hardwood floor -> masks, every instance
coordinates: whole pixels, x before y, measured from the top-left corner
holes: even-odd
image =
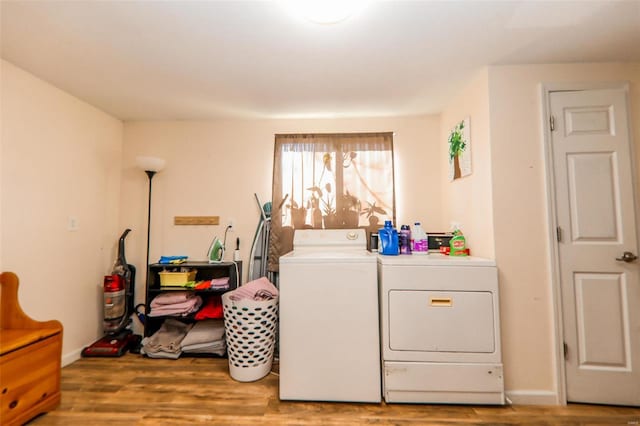
[[[555,406],[478,406],[399,404],[319,403],[278,401],[278,377],[273,374],[253,383],[238,383],[229,376],[227,360],[219,358],[183,358],[174,361],[144,358],[138,355],[128,354],[121,358],[83,358],[62,369],[62,403],[58,409],[33,420],[30,425],[184,425],[189,424],[218,425],[442,425],[462,424],[475,425],[640,425],[640,408],[571,404],[565,407]]]

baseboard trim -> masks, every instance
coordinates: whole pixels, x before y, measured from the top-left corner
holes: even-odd
[[[505,391],[505,395],[509,403],[516,405],[562,405],[559,400],[558,394],[554,391],[534,390],[514,390],[510,391]]]
[[[61,362],[62,367],[64,367],[78,360],[81,356],[82,348],[81,348],[65,354],[63,354]]]

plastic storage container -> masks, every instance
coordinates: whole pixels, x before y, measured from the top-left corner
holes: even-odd
[[[392,221],[385,221],[385,226],[378,231],[379,239],[379,253],[385,255],[399,255],[399,241],[398,232],[392,225]]]
[[[193,270],[188,272],[172,272],[164,271],[157,273],[160,277],[160,286],[183,286],[189,282],[195,280],[196,275],[197,271]]]
[[[278,315],[278,297],[265,301],[243,300],[236,301],[231,299],[231,293],[224,293],[222,297],[225,331],[230,375],[235,381],[246,382],[259,380],[268,374],[271,370],[275,346],[275,339]]]

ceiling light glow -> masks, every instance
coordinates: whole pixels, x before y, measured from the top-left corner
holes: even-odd
[[[295,15],[300,16],[312,22],[320,24],[334,24],[345,20],[364,7],[366,2],[365,0],[287,0],[282,2],[286,9]]]

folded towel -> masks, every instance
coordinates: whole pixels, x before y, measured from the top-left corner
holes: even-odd
[[[226,286],[230,283],[229,282],[230,277],[223,277],[219,278],[215,278],[211,280],[211,286]]]
[[[171,352],[157,351],[159,352],[144,352],[143,348],[142,353],[146,354],[149,358],[164,359],[178,359],[182,353],[181,351],[173,353]]]
[[[159,259],[158,263],[163,264],[180,264],[185,262],[188,258],[188,256],[161,256],[160,261]]]
[[[221,356],[225,354],[226,350],[226,345],[223,341],[223,344],[219,346],[212,344],[209,346],[204,346],[205,344],[201,345],[201,347],[195,348],[184,349],[182,353],[199,354],[213,354]]]
[[[170,305],[185,302],[197,296],[195,293],[188,291],[168,291],[158,295],[152,300],[150,304],[151,308],[160,306],[161,305]]]
[[[191,324],[186,324],[172,318],[168,318],[163,323],[158,330],[158,331],[148,338],[146,338],[143,347],[147,354],[159,352],[164,352],[177,353],[181,352],[181,348],[180,344],[192,326]]]
[[[205,343],[220,341],[224,338],[224,324],[222,319],[206,319],[195,323],[193,327],[191,328],[182,342],[183,349],[187,346]]]
[[[255,300],[269,300],[275,298],[278,294],[278,290],[266,277],[262,277],[249,282],[235,290],[231,291],[229,296],[231,300],[237,301],[246,299]]]
[[[183,346],[182,348],[183,352],[199,352],[210,351],[214,350],[217,351],[226,349],[226,342],[223,340],[219,340],[221,341],[195,344],[191,345]]]
[[[163,316],[172,315],[180,315],[185,316],[197,311],[201,307],[202,303],[202,299],[200,296],[196,296],[184,302],[167,305],[158,305],[155,307],[152,306],[151,310],[148,315],[151,317]]]

